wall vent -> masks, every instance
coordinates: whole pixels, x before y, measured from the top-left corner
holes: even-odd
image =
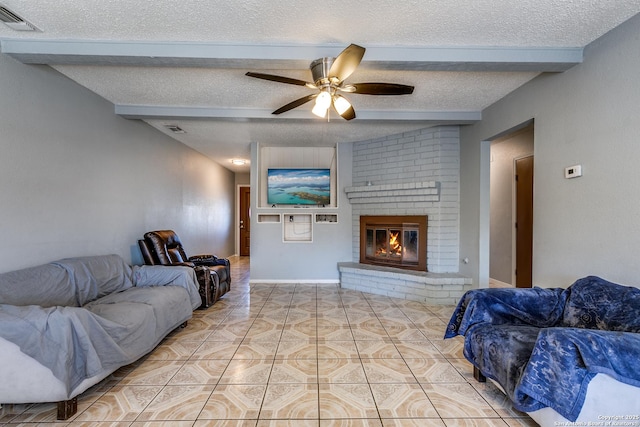
[[[174,133],[178,133],[182,134],[187,132],[177,125],[169,124],[170,125],[165,125],[164,124],[165,128]]]
[[[39,29],[32,24],[26,21],[16,14],[0,4],[0,19],[4,24],[13,29],[17,31],[39,31]]]

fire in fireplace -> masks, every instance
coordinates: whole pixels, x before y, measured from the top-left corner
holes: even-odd
[[[360,263],[389,266],[407,269],[426,271],[427,216],[360,216]]]

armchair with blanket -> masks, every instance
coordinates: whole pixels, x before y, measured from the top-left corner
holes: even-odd
[[[144,233],[144,239],[137,240],[146,265],[189,266],[195,269],[199,284],[202,301],[201,308],[209,307],[230,290],[231,278],[229,260],[208,254],[204,255],[187,256],[179,236],[172,230],[158,230]]]
[[[462,297],[449,322],[445,338],[464,335],[464,355],[474,367],[474,375],[480,382],[489,377],[500,386],[516,409],[527,413],[542,426],[582,424],[618,421],[640,425],[640,333],[640,289],[612,283],[595,276],[590,276],[578,280],[566,289],[482,289],[469,291]]]

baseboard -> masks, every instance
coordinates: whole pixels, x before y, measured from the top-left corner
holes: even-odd
[[[252,284],[332,284],[336,285],[340,283],[339,279],[316,280],[286,280],[282,279],[280,280],[258,279],[250,280],[249,281],[250,286]]]

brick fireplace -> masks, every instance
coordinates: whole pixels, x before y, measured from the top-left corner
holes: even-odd
[[[459,274],[459,128],[455,126],[439,126],[390,136],[376,140],[357,142],[353,146],[352,186],[346,187],[345,191],[352,208],[353,240],[353,262],[339,263],[341,287],[436,304],[454,304],[471,285],[470,279]],[[366,240],[388,244],[389,234],[394,230],[404,233],[404,229],[395,225],[374,228],[368,232],[362,225],[361,218],[390,216],[421,217],[425,220],[425,241],[417,255],[412,268],[397,268],[398,255],[375,255],[375,251],[369,255],[373,262],[366,260]],[[363,245],[365,253],[363,260],[361,253]]]

